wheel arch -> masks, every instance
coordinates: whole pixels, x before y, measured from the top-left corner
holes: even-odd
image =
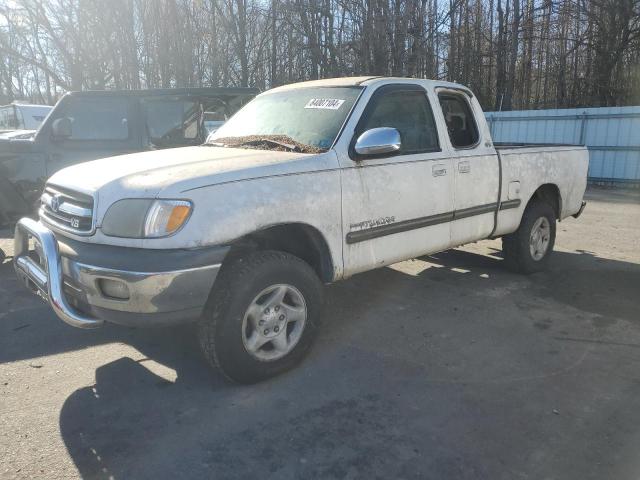
[[[557,220],[561,220],[562,204],[562,197],[559,189],[557,185],[553,183],[547,183],[538,187],[532,195],[527,203],[527,207],[534,201],[539,200],[548,203],[553,209]]]
[[[243,236],[232,242],[229,257],[235,257],[248,251],[265,250],[277,250],[292,254],[308,263],[316,272],[322,282],[327,283],[332,282],[335,278],[335,264],[328,244],[324,236],[317,228],[305,223],[282,223],[268,226]]]

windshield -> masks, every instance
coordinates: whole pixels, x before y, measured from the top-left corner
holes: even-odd
[[[290,146],[304,152],[324,151],[331,147],[343,123],[361,91],[362,87],[322,87],[318,88],[302,88],[267,94],[257,97],[238,112],[208,138],[207,144],[221,144],[227,146],[267,149],[282,149]]]

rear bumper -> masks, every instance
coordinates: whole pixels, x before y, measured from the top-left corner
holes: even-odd
[[[25,217],[16,224],[14,264],[17,276],[35,293],[48,302],[58,317],[70,325],[81,328],[94,328],[102,325],[104,321],[132,326],[155,326],[188,322],[197,319],[202,312],[228,247],[218,247],[214,249],[156,251],[88,244],[55,237],[54,233],[41,223]],[[29,251],[29,237],[34,239],[35,251]]]
[[[580,217],[583,212],[585,208],[587,203],[586,201],[582,201],[579,211],[572,215],[576,219]]]

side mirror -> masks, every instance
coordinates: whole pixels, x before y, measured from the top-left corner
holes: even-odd
[[[361,134],[357,140],[355,146],[355,151],[358,155],[367,156],[371,156],[396,153],[401,149],[401,139],[400,134],[396,128],[382,127],[368,130]]]
[[[56,139],[64,139],[68,138],[72,136],[72,123],[71,119],[67,117],[63,117],[55,120],[52,125],[52,136]]]

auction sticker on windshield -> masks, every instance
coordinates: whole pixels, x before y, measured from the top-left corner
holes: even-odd
[[[335,110],[339,109],[341,105],[346,101],[342,99],[339,99],[315,98],[317,99],[310,99],[304,108],[309,109],[326,109]]]

